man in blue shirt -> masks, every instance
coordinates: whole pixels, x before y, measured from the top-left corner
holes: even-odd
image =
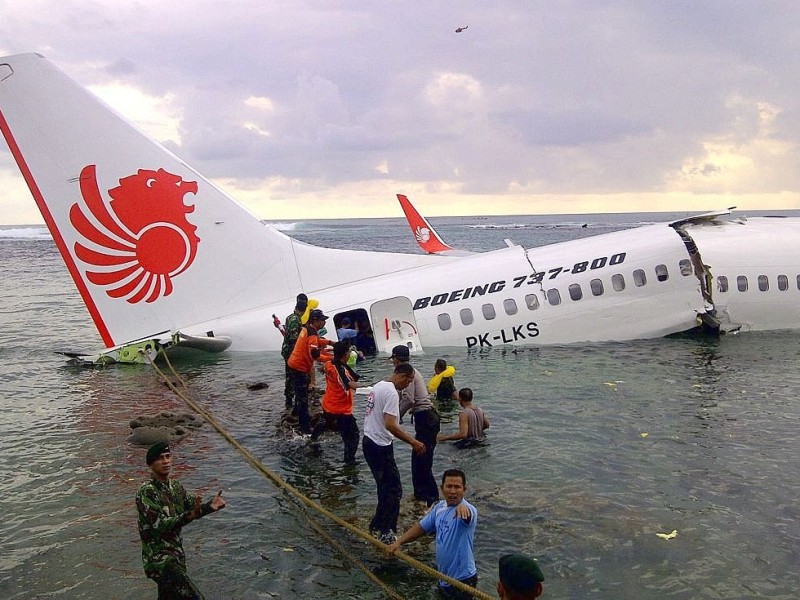
[[[343,341],[350,338],[353,343],[358,333],[356,329],[352,328],[352,323],[349,317],[343,317],[340,323],[340,327],[336,330],[339,341]]]
[[[393,554],[403,543],[412,541],[425,534],[436,533],[436,555],[437,569],[442,573],[471,587],[475,587],[478,579],[473,553],[474,537],[478,517],[477,509],[464,499],[466,488],[466,478],[464,472],[458,469],[448,469],[443,473],[441,489],[444,499],[435,504],[427,514],[398,538],[388,549],[389,554]],[[445,597],[457,599],[472,598],[472,595],[440,580],[438,586]]]

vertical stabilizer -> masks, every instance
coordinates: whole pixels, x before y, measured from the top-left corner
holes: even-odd
[[[453,248],[446,244],[426,219],[418,212],[405,195],[397,194],[397,196],[416,241],[423,250],[430,254],[436,254],[453,251]]]
[[[292,297],[301,287],[290,238],[263,223],[194,170],[120,116],[36,53],[0,58],[0,129],[107,347],[193,323],[200,323]]]

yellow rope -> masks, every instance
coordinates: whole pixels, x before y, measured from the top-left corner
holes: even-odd
[[[255,469],[260,472],[278,487],[288,493],[297,500],[379,549],[384,555],[388,554],[388,546],[373,537],[367,532],[349,523],[306,496],[300,491],[268,468],[262,463],[224,428],[208,411],[181,391],[175,385],[154,362],[147,353],[143,353],[145,357],[174,393],[183,399],[190,408],[200,415],[224,438],[242,454],[247,462]],[[465,584],[440,572],[410,556],[401,550],[397,550],[393,555],[411,566],[433,578],[441,580],[460,590],[470,594],[480,600],[494,600],[492,596]],[[158,352],[165,357],[172,373],[181,383],[183,387],[187,387],[185,383],[169,362],[163,349]]]

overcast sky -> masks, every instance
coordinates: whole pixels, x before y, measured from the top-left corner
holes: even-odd
[[[200,0],[184,1],[0,0],[0,55],[36,51],[133,120],[263,219],[402,215],[394,193],[406,193],[425,215],[581,213],[650,210],[704,211],[735,205],[745,209],[800,208],[800,3],[793,1],[533,1],[343,1]],[[36,223],[42,221],[5,145],[0,142],[0,223]]]

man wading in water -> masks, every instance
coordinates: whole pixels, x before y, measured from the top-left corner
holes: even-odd
[[[201,495],[189,496],[180,482],[169,478],[171,466],[171,453],[168,443],[160,442],[150,446],[146,456],[146,461],[152,472],[152,478],[140,486],[136,496],[139,532],[142,544],[142,552],[145,574],[158,584],[158,600],[203,600],[203,596],[188,576],[182,544],[181,528],[188,523],[225,507],[226,503],[221,490],[209,502],[203,503]]]

